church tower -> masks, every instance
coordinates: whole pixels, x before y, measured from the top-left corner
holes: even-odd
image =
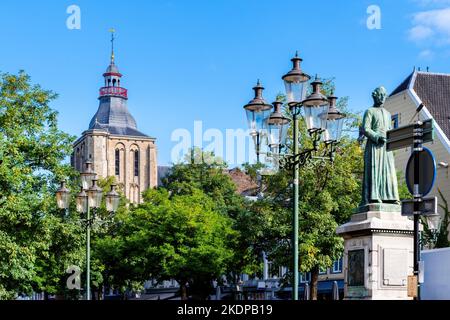
[[[104,74],[104,86],[100,90],[98,110],[90,122],[89,127],[74,144],[74,149],[71,160],[73,167],[80,172],[84,170],[86,161],[91,161],[94,170],[100,178],[114,176],[128,200],[133,203],[140,203],[142,199],[141,193],[149,188],[156,187],[158,179],[157,174],[157,155],[155,139],[139,131],[135,120],[128,110],[128,91],[122,85],[122,75],[115,63],[114,48],[114,33],[112,39],[112,50],[110,64]]]

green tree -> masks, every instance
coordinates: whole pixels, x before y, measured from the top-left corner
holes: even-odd
[[[236,186],[227,173],[226,164],[220,159],[209,152],[205,152],[198,148],[194,148],[186,157],[185,162],[174,165],[168,175],[163,181],[163,186],[173,195],[192,195],[195,190],[201,190],[214,201],[215,209],[231,219],[233,229],[236,233],[236,241],[232,242],[234,254],[227,267],[226,272],[229,281],[233,283],[237,283],[239,279],[239,275],[243,273],[253,274],[261,271],[262,249],[256,240],[262,231],[259,229],[261,216],[253,215],[249,209],[253,203],[245,200],[241,195],[237,194]]]
[[[10,299],[21,293],[30,294],[33,290],[56,294],[63,291],[66,268],[72,264],[78,265],[82,259],[80,248],[82,234],[79,229],[74,217],[64,217],[56,208],[54,193],[61,177],[76,177],[73,169],[63,161],[70,155],[73,138],[59,130],[57,126],[57,113],[48,106],[56,97],[54,93],[32,84],[28,75],[22,72],[16,75],[4,73],[0,75],[0,299]]]
[[[200,190],[192,190],[192,194],[186,195],[170,195],[166,189],[149,190],[144,193],[144,203],[131,211],[124,220],[121,230],[123,236],[124,246],[129,258],[128,263],[141,269],[141,279],[148,279],[152,278],[160,281],[174,279],[180,284],[182,299],[187,299],[189,293],[203,300],[210,294],[212,280],[219,278],[225,272],[228,261],[234,256],[229,244],[235,239],[235,233],[232,228],[232,221],[216,209],[216,205],[212,199]]]
[[[213,198],[216,205],[216,209],[231,217],[235,216],[233,211],[243,204],[240,196],[236,194],[236,186],[228,175],[225,174],[226,166],[222,161],[216,157],[210,152],[205,152],[198,148],[194,148],[186,157],[186,162],[174,165],[171,169],[167,177],[163,179],[163,187],[171,192],[172,195],[191,195],[196,190],[200,189],[207,195]]]

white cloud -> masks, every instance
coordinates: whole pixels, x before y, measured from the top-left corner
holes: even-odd
[[[434,52],[428,49],[426,50],[424,50],[419,53],[419,58],[425,60],[429,60],[433,59],[434,55]]]
[[[434,33],[432,29],[428,27],[421,25],[417,25],[409,30],[409,36],[410,40],[415,41],[420,41],[428,38],[429,37]]]
[[[448,5],[450,4],[450,0],[415,0],[413,1],[422,6],[437,6]]]
[[[430,41],[436,44],[446,44],[450,43],[450,8],[443,8],[445,9],[440,9],[418,12],[413,17],[413,27],[409,31],[409,39],[420,44],[425,41],[429,42]]]

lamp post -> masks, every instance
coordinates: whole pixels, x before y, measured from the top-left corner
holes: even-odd
[[[269,108],[262,96],[262,88],[259,82],[255,89],[255,98],[243,108],[246,110],[251,135],[257,135],[256,153],[259,161],[259,154],[261,154],[261,136],[268,147],[267,155],[275,158],[281,168],[292,171],[293,177],[293,228],[292,239],[293,263],[292,300],[298,300],[299,271],[299,181],[299,171],[301,167],[314,160],[334,160],[335,145],[339,142],[345,117],[336,107],[336,97],[325,97],[321,92],[322,83],[317,76],[312,83],[312,94],[307,96],[307,88],[311,77],[302,71],[301,66],[302,59],[296,54],[292,60],[293,66],[292,70],[282,77],[285,84],[287,103],[292,115],[293,133],[293,143],[292,150],[288,150],[286,145],[287,135],[291,120],[283,114],[281,108],[283,103],[279,101],[273,103],[274,110],[271,114],[272,107]],[[302,108],[304,112],[303,117],[309,134],[312,140],[312,148],[300,150],[299,141],[299,121]],[[319,155],[319,145],[323,138],[325,153]]]
[[[414,239],[417,240],[417,244],[415,244],[414,257],[414,274],[417,278],[417,295],[415,300],[421,300],[421,293],[420,295],[421,287],[421,282],[419,281],[420,275],[423,271],[420,266],[421,258],[421,251],[424,244],[423,234],[419,230],[419,226],[415,226],[414,231]],[[435,242],[440,228],[441,218],[439,214],[435,213],[430,214],[425,212],[426,213],[414,214],[414,222],[419,220],[420,216],[424,216],[430,233],[431,233],[432,238],[428,240],[431,242]],[[422,223],[424,222],[422,219]]]
[[[254,97],[248,104],[244,106],[246,113],[248,123],[250,130],[250,134],[254,141],[256,149],[257,160],[258,164],[260,162],[261,146],[261,141],[265,135],[264,126],[264,122],[271,112],[272,106],[265,101],[262,94],[264,90],[264,88],[258,79],[256,86],[253,89],[255,93]]]
[[[91,230],[95,216],[96,210],[101,207],[103,193],[102,189],[97,184],[98,181],[96,173],[92,170],[92,163],[88,161],[85,164],[87,169],[81,173],[81,190],[76,197],[76,211],[81,214],[86,214],[86,218],[83,219],[86,229],[86,300],[91,300],[90,281],[90,240]],[[57,204],[58,208],[68,210],[70,203],[70,193],[63,180],[60,188],[56,193]],[[115,189],[117,185],[113,184],[111,187],[111,191],[106,194],[106,210],[112,213],[116,212],[119,205],[120,197]],[[91,208],[93,213],[91,218]]]

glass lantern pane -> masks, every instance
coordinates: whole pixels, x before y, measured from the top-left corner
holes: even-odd
[[[117,196],[112,199],[112,212],[116,212],[119,206],[120,201],[120,197],[118,196]]]
[[[114,208],[113,204],[114,200],[114,198],[109,196],[107,196],[106,199],[106,209],[108,212],[112,212],[115,211]]]
[[[101,191],[93,190],[89,190],[88,194],[89,196],[89,206],[92,208],[99,208],[101,205],[102,196],[102,192]]]
[[[269,125],[269,129],[268,142],[270,148],[280,149],[279,148],[279,147],[286,144],[287,131],[289,126],[289,123],[285,124],[279,123],[281,124],[275,124]]]
[[[246,110],[246,114],[248,123],[248,128],[249,126],[250,133],[256,132],[256,118],[255,113],[254,111]]]
[[[97,192],[96,195],[96,207],[99,208],[101,206],[102,198],[103,195],[101,191],[99,192]]]
[[[290,125],[291,124],[287,123],[281,126],[280,138],[280,142],[281,146],[282,146],[286,145],[287,141],[287,135]]]
[[[120,196],[114,191],[110,191],[106,196],[106,201],[105,199],[106,204],[106,208],[108,212],[116,212],[118,208],[120,200]]]
[[[427,223],[430,230],[438,230],[440,225],[440,219],[441,221],[440,215],[428,215],[430,216],[426,216]]]
[[[81,176],[81,180],[82,186],[84,190],[88,190],[92,185],[92,181],[95,175],[90,173],[82,173]]]
[[[57,192],[56,197],[57,207],[60,209],[65,209],[65,206],[62,200],[62,195],[58,193]]]
[[[271,108],[266,110],[252,111],[246,110],[248,124],[250,131],[250,135],[256,135],[257,131],[261,133],[264,129],[265,125],[264,124],[265,120],[269,117],[271,113]]]
[[[118,210],[120,202],[120,197],[116,197],[113,202],[113,208],[114,210],[112,211],[116,212]]]
[[[337,142],[340,140],[342,133],[344,118],[340,118],[342,119],[331,119],[327,120],[327,127],[324,133],[323,134],[323,140],[326,142]]]
[[[264,123],[266,120],[270,115],[272,110],[271,109],[267,109],[256,113],[256,130],[258,130],[258,132],[262,132],[262,131],[264,128]]]
[[[106,210],[109,212],[110,212],[114,211],[111,209],[113,209],[112,204],[112,200],[111,198],[107,196],[105,202],[106,206]]]
[[[300,80],[292,81],[296,79],[293,79],[289,78],[289,80],[285,80],[286,95],[287,101],[288,103],[295,102],[301,102],[305,99],[306,95],[307,88],[308,82],[301,82]]]
[[[329,105],[325,105],[321,106],[305,106],[304,109],[304,117],[308,131],[309,130],[323,129],[322,130],[326,129],[326,118],[327,117],[323,116],[328,114]]]
[[[77,212],[82,213],[86,213],[87,209],[87,197],[85,196],[82,197],[78,196],[76,202],[76,208]]]
[[[56,197],[57,203],[57,207],[60,209],[67,209],[69,206],[70,198],[70,194],[67,192],[57,192]]]

